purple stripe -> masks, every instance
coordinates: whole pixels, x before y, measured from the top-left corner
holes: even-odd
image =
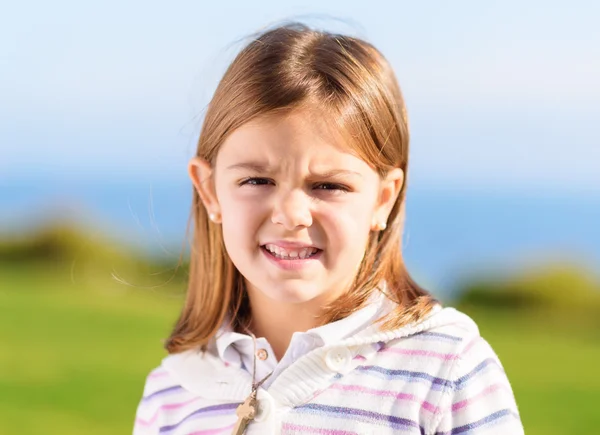
[[[229,413],[229,411],[234,410],[242,403],[240,402],[238,403],[230,403],[212,406],[201,408],[193,412],[185,417],[180,421],[173,425],[166,426],[162,426],[159,430],[160,433],[168,432],[176,428],[180,425],[196,416],[201,415],[205,415],[209,414],[212,416],[216,415],[220,415]]]
[[[453,429],[451,433],[452,435],[456,434],[460,434],[485,425],[495,421],[503,417],[510,415],[515,416],[515,415],[510,409],[504,409],[491,414],[484,418],[475,422],[462,426]]]
[[[142,401],[147,401],[154,397],[159,396],[165,394],[176,392],[183,389],[181,386],[177,385],[176,386],[168,387],[168,388],[157,391],[142,398]]]
[[[412,394],[405,393],[389,390],[382,390],[370,388],[359,385],[347,385],[336,383],[329,388],[348,392],[348,391],[385,397],[393,397],[399,400],[405,400],[419,403],[423,409],[427,410],[433,413],[438,413],[439,411],[438,407],[428,401],[419,399],[418,397]]]
[[[489,366],[492,365],[498,368],[502,369],[497,360],[491,358],[487,358],[475,367],[472,371],[455,381],[455,388],[458,390],[462,389],[469,380]]]
[[[421,333],[414,334],[413,337],[418,338],[438,338],[456,342],[460,342],[463,341],[463,338],[443,333],[433,332],[419,332]]]
[[[360,421],[380,424],[387,423],[397,429],[403,429],[415,427],[419,428],[418,424],[412,420],[374,412],[361,409],[314,404],[307,404],[296,408],[297,411],[310,413],[313,414],[325,413],[332,417],[351,419],[353,418]]]
[[[464,388],[468,381],[486,368],[491,365],[502,368],[494,358],[488,358],[475,367],[472,371],[453,382],[449,380],[432,376],[423,372],[417,372],[405,370],[399,370],[387,369],[380,366],[358,366],[357,370],[368,374],[377,376],[385,379],[389,379],[397,377],[402,378],[409,382],[430,381],[433,389],[443,389],[452,388],[458,390]]]
[[[358,366],[357,370],[385,378],[386,379],[397,377],[402,378],[410,382],[416,382],[424,380],[432,383],[432,388],[439,388],[444,389],[453,387],[453,382],[442,378],[435,377],[423,372],[416,372],[405,370],[396,370],[388,369],[378,366]]]

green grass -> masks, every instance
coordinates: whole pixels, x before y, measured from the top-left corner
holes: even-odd
[[[131,433],[135,410],[142,392],[145,376],[165,355],[161,345],[179,311],[184,285],[171,283],[154,289],[126,286],[113,281],[105,271],[88,271],[83,278],[67,268],[15,267],[0,271],[0,434],[32,434],[90,435]],[[600,360],[600,335],[598,330],[567,318],[555,319],[543,314],[504,312],[464,308],[477,321],[483,334],[498,353],[511,380],[528,435],[590,433],[600,425],[600,376],[596,373]]]
[[[166,337],[179,309],[181,297],[173,296],[178,290],[164,286],[155,289],[131,288],[107,279],[72,283],[69,271],[60,272],[40,269],[0,271],[0,344],[0,434],[108,434],[131,433],[135,409],[142,393],[145,376],[166,355],[162,348],[162,340]]]
[[[587,323],[562,317],[558,323],[555,318],[543,313],[494,312],[465,308],[466,312],[472,316],[479,325],[481,334],[489,341],[500,358],[511,382],[527,435],[546,435],[594,433],[600,425],[600,414],[597,409],[600,402],[600,377],[597,370],[600,365],[600,349],[599,330],[588,327]]]

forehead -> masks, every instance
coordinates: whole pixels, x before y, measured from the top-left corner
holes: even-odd
[[[294,111],[289,113],[264,116],[255,119],[243,125],[230,134],[221,147],[217,156],[217,167],[244,162],[253,162],[274,167],[283,168],[289,166],[309,165],[311,170],[330,169],[335,166],[356,170],[367,171],[371,169],[368,164],[358,157],[349,142],[348,137],[331,127],[326,118],[304,111]]]

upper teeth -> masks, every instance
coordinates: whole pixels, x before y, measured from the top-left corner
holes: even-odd
[[[305,248],[298,250],[287,250],[276,245],[268,244],[264,246],[267,250],[279,257],[286,258],[306,258],[312,255],[318,251],[318,249],[313,247]]]

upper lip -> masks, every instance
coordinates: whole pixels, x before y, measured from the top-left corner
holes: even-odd
[[[279,240],[277,241],[265,242],[262,246],[269,245],[274,245],[284,249],[297,249],[314,248],[319,249],[314,244],[306,243],[298,241]]]

